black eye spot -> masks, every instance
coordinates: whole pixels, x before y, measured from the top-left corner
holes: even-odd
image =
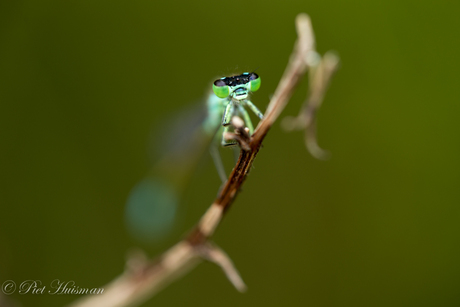
[[[249,80],[255,80],[260,77],[255,73],[251,73],[249,77]]]
[[[217,80],[214,82],[214,84],[215,86],[220,87],[225,86],[227,85],[225,81],[221,79]]]

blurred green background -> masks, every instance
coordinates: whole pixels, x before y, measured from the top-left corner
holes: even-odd
[[[249,288],[247,293],[239,294],[214,264],[204,263],[142,306],[460,306],[460,198],[459,55],[460,5],[459,1],[170,1],[1,1],[0,7],[0,281],[38,279],[48,286],[54,279],[73,280],[79,287],[101,287],[123,271],[126,251],[138,246],[153,257],[177,241],[195,224],[216,195],[220,182],[210,163],[199,168],[190,185],[173,231],[157,244],[142,244],[129,236],[124,223],[124,206],[129,190],[149,171],[148,141],[152,126],[203,96],[214,78],[258,68],[263,83],[253,100],[263,111],[281,76],[296,37],[293,20],[298,13],[306,12],[311,15],[320,53],[334,48],[343,60],[319,113],[319,144],[333,153],[331,161],[317,161],[305,151],[302,132],[285,134],[277,123],[271,130],[238,199],[213,238],[231,256]],[[75,300],[78,296],[22,295],[15,293],[10,298],[24,306],[60,306]],[[304,81],[282,116],[296,114],[308,88]]]

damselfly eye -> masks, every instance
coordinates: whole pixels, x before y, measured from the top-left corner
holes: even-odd
[[[224,98],[228,97],[230,92],[229,87],[224,80],[220,79],[218,80],[216,80],[213,84],[213,91],[216,96],[220,98]]]
[[[249,77],[249,80],[255,80],[260,77],[255,73],[251,73]]]
[[[226,84],[224,80],[220,79],[219,79],[215,81],[214,84],[214,85],[218,87],[225,86],[226,86]]]
[[[253,73],[251,73],[249,77],[250,83],[250,88],[252,92],[253,92],[257,91],[260,87],[261,83],[261,79],[260,78],[257,74]]]

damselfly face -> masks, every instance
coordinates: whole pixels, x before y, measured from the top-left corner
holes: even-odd
[[[257,91],[260,87],[261,81],[259,76],[255,72],[249,73],[246,72],[240,75],[229,77],[224,77],[215,81],[213,84],[213,90],[216,96],[220,98],[224,98],[229,97],[236,100],[242,100],[248,97],[249,92],[253,92]]]

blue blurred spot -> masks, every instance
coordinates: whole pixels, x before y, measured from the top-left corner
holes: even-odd
[[[129,233],[136,239],[148,243],[152,243],[160,240],[167,235],[172,228],[177,209],[178,199],[173,188],[165,182],[158,179],[147,178],[140,182],[132,189],[127,201],[125,215],[125,220]]]

